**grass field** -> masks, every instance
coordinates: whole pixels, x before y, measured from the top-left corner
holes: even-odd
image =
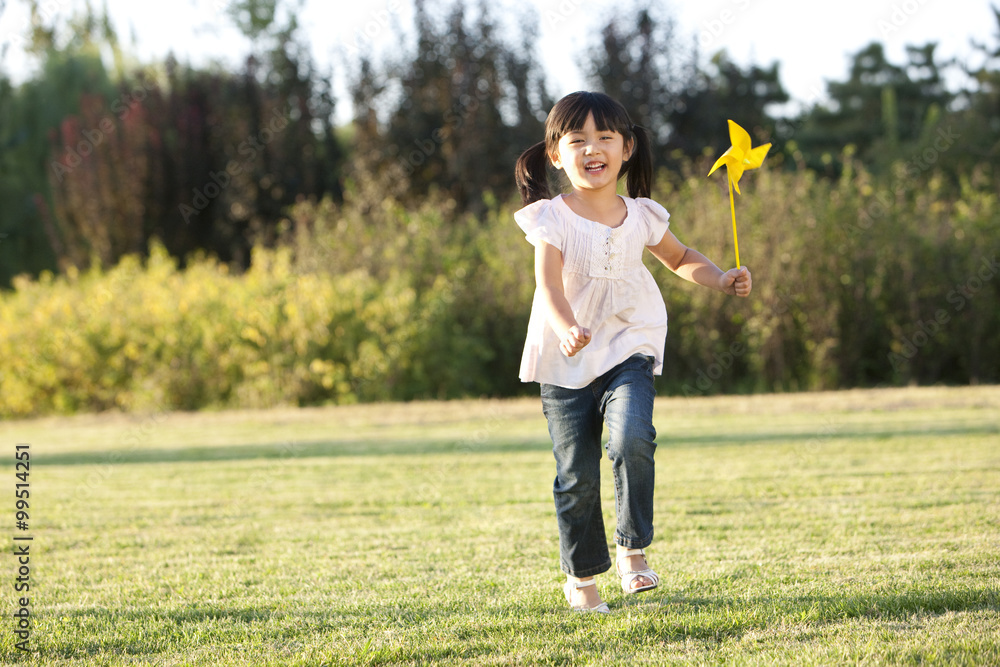
[[[53,665],[590,664],[1000,664],[1000,387],[887,390],[728,398],[661,399],[657,405],[657,535],[648,558],[663,579],[658,591],[625,598],[611,573],[599,577],[600,590],[614,612],[606,617],[569,613],[561,596],[551,486],[554,468],[538,400],[450,402],[254,412],[83,417],[0,423],[9,545],[14,535],[14,443],[31,443],[31,656],[14,649],[16,559],[5,557],[0,573],[5,622],[0,627],[0,661]],[[608,526],[614,524],[610,469],[604,466]]]

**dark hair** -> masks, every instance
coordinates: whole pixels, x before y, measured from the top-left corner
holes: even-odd
[[[558,101],[547,116],[545,127],[545,140],[530,147],[518,158],[515,169],[515,178],[524,206],[542,199],[551,198],[547,178],[548,156],[557,151],[559,141],[565,134],[582,129],[588,116],[592,114],[597,129],[617,132],[624,137],[626,145],[633,143],[631,158],[623,163],[618,177],[627,176],[627,190],[630,197],[649,197],[651,193],[653,166],[648,132],[643,128],[632,123],[624,106],[612,98],[602,93],[581,91],[569,94]]]

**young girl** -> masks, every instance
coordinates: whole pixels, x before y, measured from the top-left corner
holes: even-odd
[[[616,569],[625,595],[657,588],[659,578],[646,562],[644,549],[652,542],[655,430],[652,424],[654,397],[653,375],[661,374],[667,323],[666,309],[656,282],[641,261],[644,247],[682,279],[745,298],[751,291],[751,273],[743,267],[724,272],[698,252],[683,245],[668,229],[668,211],[650,199],[653,164],[648,135],[643,128],[633,125],[623,105],[600,93],[576,92],[561,99],[547,116],[544,141],[526,150],[517,161],[516,180],[525,206],[514,217],[535,250],[536,289],[520,371],[521,381],[541,383],[541,397],[556,460],[554,495],[560,542],[561,569],[568,575],[563,591],[572,610],[609,612],[596,589],[594,576],[611,568],[600,498],[600,462],[603,424],[609,425],[607,451],[614,477],[617,521],[614,539],[617,546]],[[547,163],[565,172],[572,190],[552,198],[547,187]],[[628,198],[617,195],[617,181],[627,175]]]

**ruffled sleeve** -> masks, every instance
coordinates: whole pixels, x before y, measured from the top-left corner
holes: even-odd
[[[565,236],[565,222],[553,211],[553,202],[549,200],[540,200],[515,212],[514,217],[518,225],[525,233],[527,241],[536,247],[540,242],[544,242],[562,251],[564,250]]]
[[[635,201],[641,213],[649,232],[645,245],[650,246],[656,245],[661,241],[669,226],[669,220],[670,214],[662,205],[648,198],[637,198]]]

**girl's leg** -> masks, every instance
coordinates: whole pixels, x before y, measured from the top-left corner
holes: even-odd
[[[553,451],[556,462],[556,476],[553,488],[560,542],[560,564],[563,571],[572,577],[586,579],[610,569],[611,565],[601,507],[600,490],[600,474],[602,419],[597,399],[591,387],[576,390],[542,384],[542,403],[553,445]]]
[[[615,541],[620,551],[647,547],[653,540],[653,511],[655,432],[652,422],[652,416],[655,393],[653,382],[652,362],[648,357],[634,356],[621,364],[602,378],[601,408],[609,428],[608,456],[612,463],[616,495],[617,527],[615,533]],[[646,565],[641,555],[629,557],[625,565],[631,571],[644,570]],[[632,586],[639,587],[652,583],[641,577]]]

